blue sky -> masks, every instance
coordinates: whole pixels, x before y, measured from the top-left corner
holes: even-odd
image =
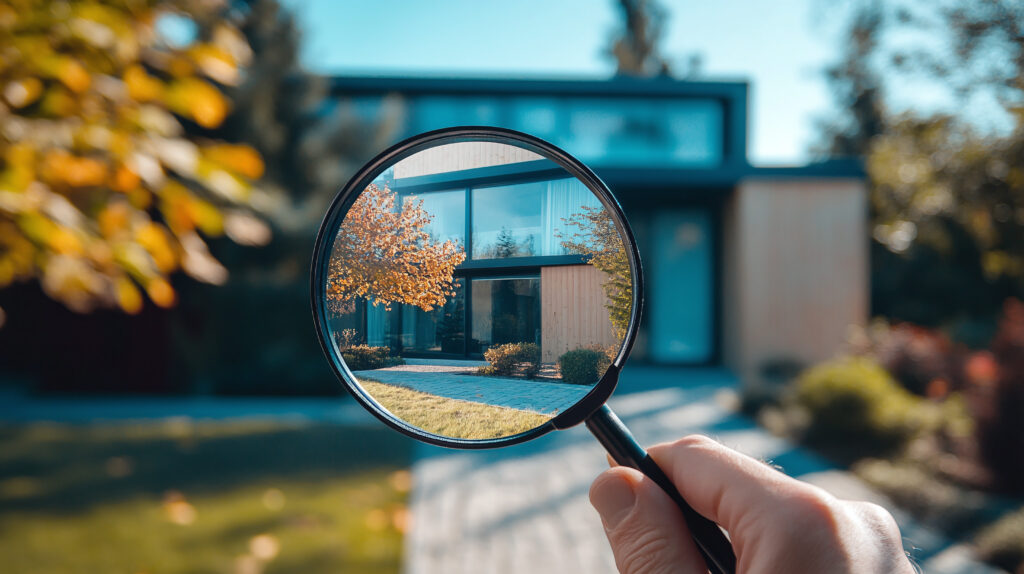
[[[287,0],[296,11],[304,33],[302,62],[314,72],[384,75],[419,75],[535,77],[606,77],[614,71],[614,64],[604,53],[617,20],[616,0],[518,0],[507,2],[460,0],[375,0],[371,1]],[[661,0],[668,12],[662,51],[681,68],[690,53],[702,54],[704,79],[747,79],[751,84],[751,115],[749,155],[752,162],[763,165],[798,164],[809,160],[808,148],[815,136],[814,120],[830,111],[831,102],[821,70],[837,57],[842,15],[822,0],[721,0],[714,2]]]

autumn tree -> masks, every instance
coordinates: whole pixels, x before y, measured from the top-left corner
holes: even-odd
[[[422,200],[406,201],[397,209],[395,193],[384,186],[370,184],[358,197],[346,214],[336,237],[329,263],[327,293],[329,304],[338,312],[350,312],[357,299],[365,298],[375,305],[382,304],[388,309],[392,303],[412,305],[426,311],[445,304],[448,297],[454,295],[454,270],[466,258],[463,248],[451,240],[442,243],[433,241],[427,228],[434,217],[423,208]]]
[[[567,226],[576,229],[569,235],[560,231],[555,234],[562,240],[561,245],[570,252],[589,256],[589,263],[606,275],[605,281],[601,284],[607,299],[605,306],[616,335],[620,340],[624,339],[632,313],[633,299],[633,290],[632,277],[628,258],[622,238],[609,212],[602,207],[581,206],[582,212],[575,214],[564,220]]]
[[[239,83],[251,52],[246,40],[230,22],[219,17],[223,4],[185,0],[111,0],[103,3],[36,0],[0,0],[0,214],[0,288],[19,280],[38,279],[45,293],[78,312],[109,305],[134,314],[143,307],[143,291],[157,306],[172,306],[177,298],[168,278],[178,269],[203,282],[218,284],[226,280],[227,270],[210,254],[204,237],[224,235],[242,243],[262,243],[268,239],[266,227],[253,215],[253,183],[265,170],[261,156],[250,147],[186,135],[185,125],[213,129],[223,122],[231,107],[221,88]],[[203,39],[179,46],[162,35],[156,23],[175,13],[210,23]]]
[[[825,127],[825,149],[833,154],[864,155],[868,172],[872,229],[872,306],[875,313],[928,325],[955,327],[957,336],[973,344],[985,344],[1004,298],[1024,296],[1024,186],[1024,43],[1020,43],[1020,30],[1024,30],[1024,4],[1010,0],[956,0],[946,4],[863,0],[854,4],[843,61],[827,70],[841,119]],[[887,87],[908,81],[921,82],[949,98],[949,107],[928,113],[917,110],[896,110],[886,101]],[[949,45],[951,50],[921,49],[914,35]],[[987,117],[999,118],[1000,129],[985,130],[978,106]]]

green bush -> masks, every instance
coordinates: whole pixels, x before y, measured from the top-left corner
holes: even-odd
[[[597,382],[611,363],[608,353],[589,348],[582,348],[569,351],[559,357],[558,362],[562,380],[567,383],[580,384],[593,384]]]
[[[806,411],[809,418],[805,436],[805,441],[832,447],[860,450],[859,455],[893,452],[901,448],[919,432],[932,428],[937,424],[939,415],[935,407],[905,390],[880,366],[872,360],[861,357],[841,359],[821,364],[804,372],[796,381],[795,402]]]
[[[982,558],[1011,572],[1021,572],[1024,567],[1024,507],[1017,511],[1009,514],[981,532],[976,541],[979,554]]]
[[[383,346],[356,345],[341,350],[343,360],[350,370],[355,371],[376,369],[394,366],[404,364],[404,360],[399,357],[391,356],[389,347]]]
[[[540,347],[533,343],[520,343],[508,343],[491,347],[484,353],[484,357],[490,365],[477,372],[481,374],[511,375],[521,370],[523,375],[529,378],[535,377],[541,368]]]

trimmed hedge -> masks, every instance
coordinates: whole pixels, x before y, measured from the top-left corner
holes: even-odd
[[[559,357],[558,362],[562,380],[567,383],[578,384],[593,384],[597,382],[611,363],[608,353],[589,348],[582,348],[569,351]]]
[[[809,414],[809,424],[805,436],[806,442],[825,444],[857,444],[879,454],[898,450],[917,434],[935,426],[938,413],[926,400],[918,398],[899,385],[886,370],[872,360],[864,358],[847,358],[824,363],[806,371],[796,380],[795,401]]]
[[[391,356],[389,347],[381,346],[355,345],[341,350],[343,360],[350,370],[356,371],[361,370],[369,370],[382,368],[405,364],[404,360],[399,357]]]
[[[523,375],[529,378],[535,377],[541,368],[540,347],[533,343],[508,343],[488,348],[483,357],[490,363],[490,367],[484,367],[477,372],[486,375],[511,375],[521,370]]]

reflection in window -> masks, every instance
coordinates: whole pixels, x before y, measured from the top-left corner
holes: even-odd
[[[516,342],[540,343],[540,277],[504,278],[473,279],[472,284],[472,338],[470,352],[481,353],[493,345]]]
[[[449,297],[444,307],[436,307],[428,312],[411,305],[402,305],[402,345],[404,349],[420,352],[465,353],[465,290],[461,279],[455,282],[455,296]]]
[[[563,255],[567,253],[561,244],[563,234],[571,234],[572,229],[566,229],[564,220],[583,211],[582,207],[600,207],[600,201],[583,183],[573,178],[472,189],[472,259],[494,259],[535,256]]]
[[[406,195],[402,197],[403,205],[416,201],[422,201],[422,207],[431,217],[431,222],[425,229],[430,235],[432,242],[442,242],[450,240],[459,245],[465,245],[465,190],[457,190],[432,192],[413,195]]]

